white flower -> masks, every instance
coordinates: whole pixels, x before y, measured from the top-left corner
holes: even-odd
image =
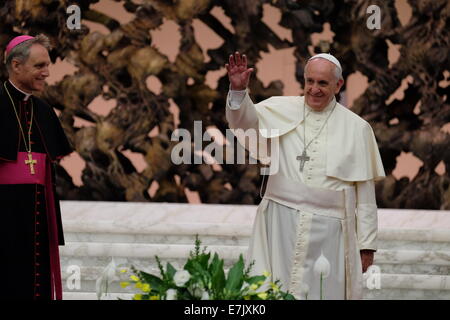
[[[303,283],[302,285],[301,283],[300,290],[300,296],[305,298],[306,300],[308,297],[308,296],[310,289],[308,284],[307,283]]]
[[[174,289],[168,289],[166,292],[166,300],[175,300],[177,295],[177,291]]]
[[[105,268],[100,276],[96,281],[96,292],[98,300],[102,299],[102,296],[108,297],[108,293],[109,285],[114,281],[117,279],[116,274],[116,270],[117,266],[115,261],[113,257],[112,257],[111,261]]]
[[[202,294],[204,290],[196,284],[195,283],[192,287],[192,295],[196,298],[201,298]]]
[[[189,280],[191,276],[190,275],[188,271],[184,270],[180,270],[176,272],[173,279],[174,279],[175,284],[178,286],[184,286]]]
[[[199,298],[202,300],[210,300],[210,297],[208,292],[202,288],[203,287],[197,284],[194,284],[192,287],[192,294],[195,298]]]
[[[314,265],[314,274],[320,278],[321,274],[323,279],[327,278],[330,274],[330,264],[326,257],[323,255],[323,251],[320,256],[316,261]]]
[[[206,291],[204,291],[201,297],[201,300],[210,300],[210,297],[208,292]]]

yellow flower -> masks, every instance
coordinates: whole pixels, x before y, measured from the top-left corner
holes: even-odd
[[[130,278],[130,280],[137,282],[139,281],[139,278],[135,275],[131,275]]]
[[[267,272],[269,271],[264,271],[263,274],[263,276],[267,277],[266,278],[271,276],[271,273]]]
[[[129,271],[127,269],[123,269],[119,271],[121,272],[119,273],[125,273]]]
[[[251,298],[251,296],[247,295],[248,296],[244,296],[244,300],[250,300]]]
[[[271,283],[271,288],[272,288],[274,292],[279,292],[280,289],[279,288],[275,283]]]
[[[254,290],[253,291],[257,289],[259,286],[256,284],[252,284],[251,286],[250,284],[250,288],[249,286],[250,290]]]
[[[267,299],[268,295],[266,292],[263,292],[256,295],[260,298],[260,299],[265,300]]]
[[[141,282],[137,282],[135,286],[137,289],[141,289],[143,285]]]
[[[125,288],[129,286],[131,284],[128,282],[121,282],[120,284],[122,288]]]
[[[133,298],[133,300],[142,300],[142,294],[135,294]]]
[[[150,300],[160,300],[160,299],[159,295],[153,295],[155,296],[150,296]]]
[[[150,292],[151,288],[150,285],[146,283],[147,284],[143,284],[141,290],[144,292]]]
[[[264,281],[259,281],[257,282],[258,286],[260,286],[264,284]]]

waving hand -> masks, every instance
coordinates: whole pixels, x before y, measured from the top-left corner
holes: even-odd
[[[247,68],[247,58],[245,55],[241,55],[238,51],[234,55],[230,55],[229,59],[229,63],[225,65],[228,72],[228,75],[232,90],[245,90],[249,84],[249,80],[251,73],[255,70],[252,68]]]

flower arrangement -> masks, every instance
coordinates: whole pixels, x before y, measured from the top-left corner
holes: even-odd
[[[189,257],[182,270],[177,270],[168,262],[165,269],[157,256],[156,258],[160,272],[160,277],[132,268],[128,281],[121,283],[122,287],[133,285],[142,292],[134,295],[133,300],[294,300],[293,296],[287,292],[281,291],[278,285],[279,281],[268,282],[269,273],[265,272],[261,275],[251,276],[250,273],[253,263],[245,269],[244,260],[241,254],[238,260],[229,270],[227,276],[224,270],[224,260],[219,258],[216,252],[211,259],[211,254],[206,252],[206,247],[200,252],[200,240],[196,237],[194,251],[191,251]]]

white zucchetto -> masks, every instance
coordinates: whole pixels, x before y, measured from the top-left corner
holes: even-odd
[[[314,56],[307,60],[310,61],[317,58],[322,58],[327,60],[331,62],[339,68],[342,73],[342,68],[340,63],[337,58],[336,59],[333,55],[325,53],[321,53],[321,54],[314,55]]]

